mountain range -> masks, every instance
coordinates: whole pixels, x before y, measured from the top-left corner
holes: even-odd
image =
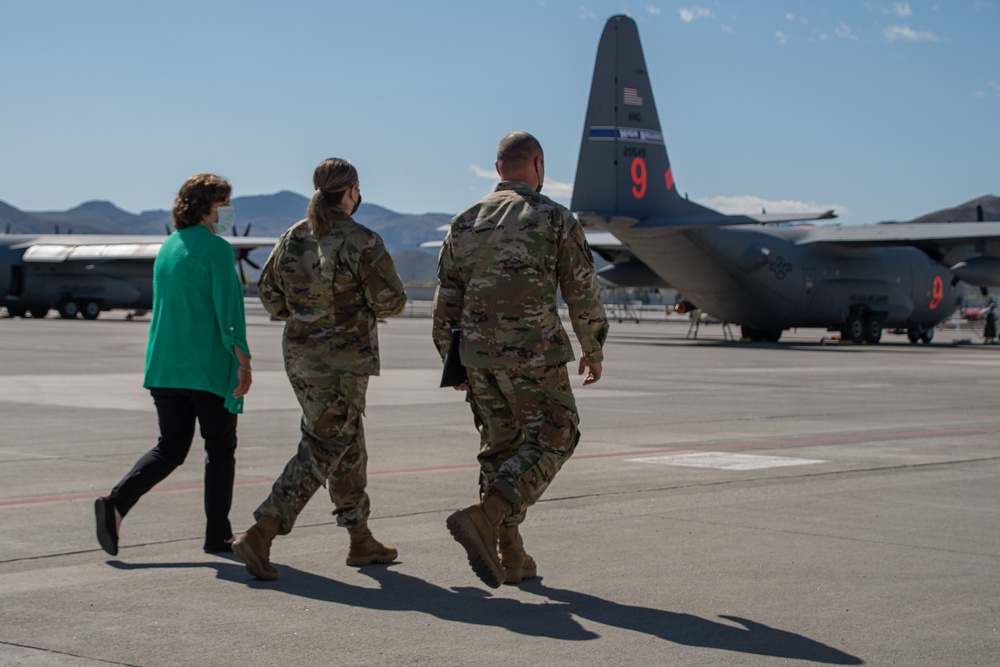
[[[109,201],[89,201],[66,211],[25,212],[0,200],[0,230],[22,234],[65,233],[137,234],[163,235],[172,230],[171,212],[167,210],[150,210],[135,214],[120,209]],[[418,249],[419,243],[444,238],[438,228],[450,222],[452,215],[443,213],[401,214],[373,204],[363,203],[354,217],[358,222],[375,231],[382,237],[397,266],[401,278],[408,284],[429,283],[435,281],[437,251]],[[274,194],[237,197],[232,200],[236,215],[236,227],[239,234],[249,233],[255,236],[276,237],[305,216],[309,200],[302,195],[289,191],[282,191]],[[250,255],[258,264],[267,257],[267,250],[258,250]]]
[[[939,222],[943,221],[952,222],[974,222],[978,220],[977,206],[982,206],[985,221],[1000,221],[1000,198],[992,195],[985,195],[954,207],[940,210],[914,219],[908,222],[921,223]]]
[[[25,212],[0,200],[0,229],[10,233],[38,234],[43,233],[164,234],[172,229],[171,212],[166,210],[150,210],[135,214],[124,211],[107,201],[89,201],[67,211]],[[420,243],[443,238],[440,227],[449,223],[452,213],[403,214],[369,203],[363,203],[354,217],[359,222],[379,234],[393,257],[400,275],[407,284],[431,284],[435,279],[437,252],[418,249]],[[278,236],[290,226],[304,217],[309,199],[290,190],[272,194],[238,197],[231,200],[236,212],[237,228],[240,234],[249,233],[255,236]],[[977,220],[977,206],[982,206],[986,220],[1000,220],[1000,198],[987,194],[954,207],[936,211],[914,219],[908,222],[926,222],[943,221],[964,222]],[[260,264],[266,256],[267,250],[259,250],[252,257]]]

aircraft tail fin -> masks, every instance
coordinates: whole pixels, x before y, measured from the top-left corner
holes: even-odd
[[[678,194],[663,138],[636,24],[630,17],[613,15],[607,22],[599,44],[580,152],[571,208],[575,212],[596,214],[611,217],[640,219],[655,216],[663,223],[672,218],[683,224],[726,217],[719,213],[690,201]]]

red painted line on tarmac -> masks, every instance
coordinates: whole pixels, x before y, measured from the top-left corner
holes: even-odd
[[[728,444],[687,445],[622,452],[595,454],[578,454],[573,456],[573,460],[611,458],[620,458],[686,451],[704,451],[781,448],[825,444],[832,444],[869,441],[884,441],[908,438],[923,438],[1000,432],[1000,426],[993,426],[893,432],[880,434],[861,434],[780,440],[756,441]],[[83,493],[6,500],[0,501],[0,507],[5,507],[93,499],[105,494],[89,492]],[[471,463],[370,471],[368,476],[424,473],[478,468],[478,463]],[[161,493],[203,489],[203,484],[187,484],[153,488],[149,493]],[[234,482],[237,486],[273,483],[274,478],[252,478]]]
[[[89,492],[91,493],[86,493],[17,499],[0,501],[0,507],[24,505],[54,502],[93,499],[107,494]],[[153,488],[149,493],[164,492],[171,492],[204,489],[203,484],[187,484]],[[260,479],[237,480],[234,485],[240,485],[265,483],[271,483],[275,480],[268,478],[258,478]]]

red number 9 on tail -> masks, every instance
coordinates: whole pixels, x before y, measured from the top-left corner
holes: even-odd
[[[631,176],[634,184],[631,190],[633,195],[637,199],[642,199],[645,195],[647,183],[647,172],[644,160],[640,157],[636,157],[632,162],[631,167]]]

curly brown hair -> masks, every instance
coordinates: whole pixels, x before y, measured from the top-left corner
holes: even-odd
[[[175,199],[173,210],[173,226],[179,230],[197,225],[210,213],[213,206],[228,199],[231,195],[232,187],[226,179],[212,174],[202,173],[189,177],[180,189]]]

